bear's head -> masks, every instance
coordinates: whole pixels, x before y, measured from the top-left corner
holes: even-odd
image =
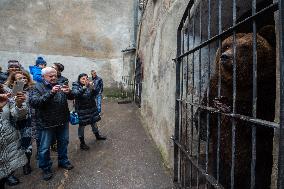
[[[236,77],[237,83],[241,85],[245,89],[252,88],[253,66],[253,33],[237,33],[235,41],[236,53],[235,59],[236,67]],[[275,48],[272,39],[274,34],[274,30],[271,30],[272,25],[271,27],[265,27],[258,32],[256,41],[257,47],[257,69],[258,79],[263,80],[267,80],[272,76],[275,71]],[[228,86],[232,86],[233,82],[232,78],[233,76],[233,61],[234,57],[233,42],[234,41],[233,36],[231,36],[222,41],[222,48],[218,50],[215,63],[216,63],[216,71],[218,72],[219,65],[221,70],[222,84]],[[271,31],[270,33],[267,31]]]
[[[273,115],[274,110],[276,83],[276,55],[274,26],[265,26],[256,34],[257,60],[257,67],[256,71],[257,79],[257,117],[266,120],[273,120],[274,114]],[[235,50],[236,79],[236,112],[246,115],[251,116],[252,111],[253,91],[253,33],[237,33],[235,36],[235,44],[236,52]],[[215,61],[215,71],[210,82],[211,98],[215,98],[219,95],[217,93],[219,69],[220,69],[221,79],[221,96],[225,97],[228,107],[233,107],[233,73],[234,51],[234,46],[233,48],[234,41],[233,36],[231,36],[222,41],[222,47],[218,49]],[[267,114],[265,110],[268,110],[272,113]],[[210,102],[214,105],[214,100]]]

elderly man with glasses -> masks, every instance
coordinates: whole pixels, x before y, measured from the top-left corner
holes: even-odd
[[[38,127],[41,131],[41,136],[39,150],[39,166],[43,171],[43,180],[50,180],[53,175],[51,168],[52,166],[52,162],[50,158],[50,147],[52,143],[53,138],[55,137],[57,141],[58,159],[58,166],[65,169],[70,170],[73,168],[67,156],[67,149],[69,141],[69,129],[68,125],[69,119],[68,99],[71,100],[73,99],[70,89],[68,85],[59,85],[57,79],[57,73],[55,69],[50,67],[42,68],[42,74],[43,80],[41,83],[37,83],[33,90],[30,94],[29,102],[32,107],[36,109],[38,117]]]

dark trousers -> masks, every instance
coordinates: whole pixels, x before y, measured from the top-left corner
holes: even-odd
[[[85,126],[80,126],[79,124],[78,131],[78,135],[79,139],[80,137],[84,137],[84,134]],[[99,131],[96,123],[92,123],[91,125],[93,134],[99,133]]]
[[[50,147],[54,138],[55,137],[57,141],[58,163],[60,165],[65,165],[70,164],[67,154],[67,149],[69,141],[69,125],[68,121],[65,125],[53,128],[43,129],[41,131],[41,137],[39,155],[39,168],[43,169],[44,170],[50,170],[52,166],[52,162],[50,156]]]
[[[3,178],[1,179],[0,180],[0,189],[5,189],[5,179]]]

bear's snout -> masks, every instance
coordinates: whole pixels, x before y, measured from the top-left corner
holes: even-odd
[[[230,54],[230,52],[229,54],[226,50],[226,52],[222,53],[220,57],[220,59],[222,63],[226,63],[227,61],[232,59],[232,58]]]

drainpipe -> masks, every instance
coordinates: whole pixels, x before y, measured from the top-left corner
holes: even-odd
[[[138,9],[139,11],[138,7],[139,3],[138,5],[139,1],[138,3],[139,0],[132,0],[134,1],[133,4],[133,14],[134,12],[133,19],[133,37],[132,41],[133,40],[132,42],[133,48],[136,48],[137,32],[138,26]]]

